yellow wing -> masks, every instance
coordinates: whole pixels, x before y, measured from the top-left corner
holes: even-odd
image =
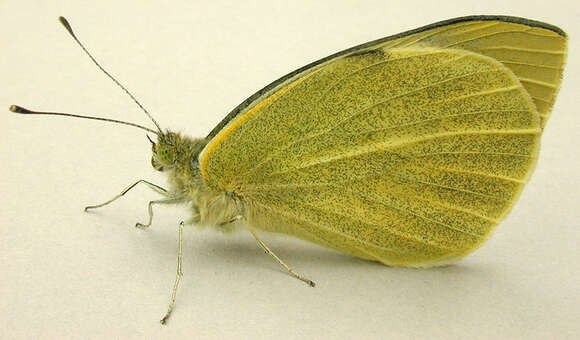
[[[256,100],[247,103],[208,144],[200,156],[202,176],[207,186],[213,190],[233,192],[244,201],[249,224],[260,229],[289,234],[361,257],[393,265],[431,265],[445,263],[463,256],[481,244],[514,203],[536,160],[541,129],[539,116],[531,97],[511,71],[496,60],[463,50],[434,48],[426,46],[401,48],[378,45],[373,49],[369,46],[328,60],[300,72],[263,91]]]
[[[405,47],[423,47],[463,49],[491,57],[501,62],[513,72],[531,95],[541,117],[541,125],[544,126],[549,116],[560,85],[567,54],[567,34],[556,26],[523,18],[506,16],[488,16],[482,15],[456,18],[432,24],[419,28],[373,41],[350,48],[309,64],[282,77],[254,94],[229,113],[210,133],[207,138],[214,138],[225,126],[263,100],[296,79],[342,57],[355,53],[378,48]]]
[[[383,48],[394,48],[424,46],[432,46],[442,48],[455,48],[468,50],[491,57],[500,62],[514,73],[531,96],[541,117],[541,126],[544,126],[551,112],[560,84],[566,57],[566,45],[567,41],[564,32],[554,27],[547,29],[541,24],[521,19],[515,22],[493,20],[489,21],[464,21],[449,25],[441,26],[431,30],[410,35],[400,39],[387,41],[379,45]]]

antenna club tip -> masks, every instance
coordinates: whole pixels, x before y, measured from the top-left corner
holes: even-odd
[[[74,36],[74,34],[72,30],[72,28],[70,24],[66,18],[62,16],[59,16],[59,20],[61,24],[65,27],[70,34]]]
[[[10,111],[14,113],[19,113],[21,108],[22,107],[20,107],[16,105],[10,105],[9,110]]]
[[[29,110],[17,105],[10,105],[9,110],[14,113],[25,114],[29,113],[33,113],[33,111]]]

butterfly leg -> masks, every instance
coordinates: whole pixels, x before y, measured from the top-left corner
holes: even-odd
[[[182,197],[172,197],[172,198],[150,201],[148,204],[148,214],[149,216],[147,224],[143,224],[138,222],[135,226],[139,228],[146,228],[150,226],[152,222],[153,214],[153,208],[152,208],[154,204],[173,204],[178,203],[183,201],[185,199]]]
[[[172,289],[169,306],[167,311],[163,318],[160,320],[161,324],[166,324],[168,319],[171,314],[174,307],[176,298],[176,294],[180,280],[183,275],[182,268],[182,234],[184,223],[183,221],[179,223],[178,240],[178,252],[177,271],[175,280],[174,285]]]
[[[305,278],[298,274],[294,271],[286,264],[274,253],[268,248],[266,244],[264,244],[253,229],[249,228],[248,228],[258,243],[263,249],[266,253],[270,255],[283,267],[287,270],[289,274],[298,279],[306,283],[310,286],[314,287],[316,283],[311,280]]]
[[[218,224],[218,226],[222,227],[235,222],[241,219],[242,217],[241,215],[237,215],[229,220]]]
[[[119,198],[123,196],[129,191],[139,184],[142,183],[146,185],[155,191],[163,195],[167,195],[168,191],[165,189],[159,186],[145,180],[140,180],[132,184],[122,191],[122,192],[111,199],[101,204],[90,206],[88,206],[84,208],[85,212],[91,209],[94,209],[102,207],[111,203]]]

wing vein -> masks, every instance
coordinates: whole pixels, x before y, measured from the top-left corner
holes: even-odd
[[[531,98],[535,100],[541,101],[546,103],[551,104],[553,103],[553,100],[551,99],[546,99],[535,96],[530,95]]]
[[[415,183],[439,187],[446,189],[489,198],[502,201],[508,201],[508,199],[464,189],[462,188],[447,186],[436,183],[414,179],[398,174],[390,172],[384,172],[380,174],[367,175],[353,178],[340,182],[315,183],[303,184],[290,183],[286,184],[253,184],[255,185],[247,184],[245,185],[244,192],[259,192],[255,189],[264,189],[268,187],[282,188],[286,187],[290,188],[322,186],[332,186],[343,183],[347,183],[380,175],[385,176],[397,177]],[[418,166],[421,168],[428,170],[435,170],[432,168]],[[254,190],[249,189],[254,187]],[[385,169],[389,168],[388,165]]]
[[[441,120],[448,118],[465,116],[474,115],[485,113],[502,112],[529,112],[529,110],[486,110],[482,111],[476,111],[457,114],[448,115],[414,121],[408,123],[390,126],[378,129],[361,131],[362,132],[352,133],[344,136],[350,136],[361,135],[365,134],[370,133],[382,132],[394,129],[402,128],[406,127],[434,121]]]
[[[413,41],[409,42],[404,42],[404,47],[408,47],[418,43],[428,38],[456,29],[457,27],[452,26],[445,29],[437,30],[435,30],[429,34],[426,34]],[[473,22],[465,25],[460,26],[463,27],[472,26],[478,24],[477,22]],[[401,45],[393,45],[393,47],[398,47]],[[422,33],[420,33],[416,35],[420,35]]]
[[[346,117],[335,124],[328,127],[316,133],[306,136],[288,144],[270,154],[265,158],[255,164],[246,171],[242,176],[246,176],[252,173],[260,167],[265,164],[284,151],[297,144],[323,135],[332,130],[360,112],[359,111]],[[519,88],[518,86],[514,86],[488,91],[483,91],[473,94],[473,96],[484,95],[510,91]],[[390,100],[401,97],[407,94],[413,93],[415,91],[409,91],[409,92],[388,98],[382,103],[384,103]],[[464,55],[441,63],[440,65],[457,61],[465,57]],[[471,95],[467,95],[462,97],[458,97],[458,99],[462,99],[471,97]],[[435,102],[434,104],[445,102],[450,100],[442,100],[444,101]],[[427,74],[420,79],[424,79],[428,74]],[[429,85],[421,89],[430,87]],[[443,81],[439,83],[445,82]]]
[[[437,168],[432,168],[434,169],[443,171],[447,172],[458,173],[464,173],[466,174],[482,176],[490,178],[498,179],[509,182],[514,182],[519,184],[523,184],[526,183],[522,180],[514,178],[498,175],[497,175],[481,172],[464,170],[460,169],[456,169],[441,167],[435,167]]]
[[[541,86],[550,88],[556,90],[557,88],[557,86],[553,84],[534,79],[521,77],[518,77],[519,81],[523,83],[529,83]]]
[[[431,55],[440,54],[444,52],[435,50],[429,53],[424,53],[424,52],[406,56],[402,57],[392,58],[388,58],[385,60],[369,65],[360,68],[342,77],[326,87],[322,93],[318,101],[324,100],[332,88],[342,83],[344,80],[349,78],[356,74],[368,69],[391,62],[396,61]]]
[[[489,198],[502,201],[508,201],[510,200],[504,198],[477,192],[456,187],[444,185],[432,182],[417,180],[398,174],[390,174],[416,183],[432,186],[438,187],[451,190],[470,194]]]
[[[301,202],[304,204],[316,210],[353,220],[359,223],[380,227],[382,231],[408,240],[416,243],[428,245],[432,247],[447,250],[455,250],[457,249],[443,246],[443,245],[425,241],[424,239],[414,238],[402,233],[396,231],[388,227],[389,226],[374,223],[370,223],[348,215],[342,214],[336,211],[324,210],[307,202]],[[352,240],[381,249],[397,253],[395,250],[359,239],[354,236],[332,229],[307,219],[288,212],[293,217],[300,220],[323,227],[324,230],[329,231]],[[272,208],[280,213],[285,210],[262,204],[264,206]],[[256,202],[255,198],[252,202]]]
[[[322,182],[303,184],[294,183],[260,184],[244,183],[244,192],[257,192],[259,191],[254,189],[279,188],[303,188],[321,186],[332,186],[350,183],[351,182],[384,175],[384,173],[374,174],[350,178],[349,180],[330,182]],[[475,154],[498,155],[513,157],[528,158],[533,157],[529,155],[497,152],[437,152],[435,153],[429,153],[413,155],[412,157],[406,157],[402,156],[400,157],[409,160],[436,155],[452,155]]]
[[[262,203],[255,199],[252,199],[252,203],[259,205],[268,210],[272,210],[281,215],[317,226],[326,231],[343,237],[370,247],[380,249],[384,251],[388,251],[397,254],[402,254],[390,248],[389,248],[364,241],[352,236],[333,229],[327,226],[325,226],[300,216],[298,216],[290,211],[278,208],[273,207],[269,205]],[[356,248],[372,257],[377,258],[375,259],[380,260],[379,256],[373,253],[369,253],[367,249],[360,248],[355,246]],[[306,229],[299,225],[296,226],[304,230]]]
[[[437,224],[449,229],[457,232],[467,234],[479,238],[480,238],[484,235],[475,234],[468,231],[457,228],[445,223],[431,219],[425,216],[421,215],[415,211],[411,209],[407,209],[403,208],[387,203],[383,200],[379,200],[366,196],[362,196],[367,199],[372,199],[374,202],[379,203],[387,207],[405,214],[414,216],[423,220]]]
[[[494,223],[499,223],[499,221],[490,217],[481,214],[475,211],[467,209],[462,207],[449,205],[440,201],[429,199],[416,195],[412,195],[406,194],[402,192],[395,192],[388,190],[387,191],[400,196],[409,197],[407,198],[423,201],[429,204],[434,206],[438,206],[446,209],[458,211],[468,214],[480,219],[488,221]]]
[[[406,96],[410,94],[418,92],[439,85],[443,84],[447,82],[467,77],[478,74],[488,73],[492,73],[501,72],[500,70],[488,70],[484,71],[481,71],[450,78],[421,87],[417,88],[413,90],[389,97],[383,100],[379,101],[360,110],[355,112],[339,122],[339,123],[317,135],[316,137],[320,137],[342,125],[346,122],[371,109],[375,107],[389,102],[392,100]]]
[[[523,52],[537,53],[550,54],[559,55],[563,55],[566,53],[563,51],[546,50],[531,48],[527,48],[508,46],[493,46],[495,47],[479,48],[473,50],[477,51],[481,51],[500,50],[505,50]],[[501,61],[501,58],[497,60]]]
[[[468,39],[460,41],[455,42],[451,44],[444,46],[444,48],[448,48],[454,46],[466,43],[493,36],[498,35],[509,33],[522,33],[531,34],[526,30],[513,30],[509,31],[502,31],[486,34]]]
[[[507,61],[501,60],[503,61],[499,61],[503,64],[514,65],[520,65],[533,67],[542,68],[546,68],[556,70],[563,70],[563,67],[559,66],[561,67],[547,65],[543,65],[531,63],[521,62],[511,61]]]
[[[483,135],[506,134],[536,134],[539,132],[534,129],[523,129],[521,130],[491,130],[473,131],[451,132],[440,133],[413,139],[401,140],[397,142],[385,141],[377,143],[368,143],[356,149],[346,151],[340,154],[334,156],[318,158],[294,168],[287,170],[272,173],[272,175],[281,174],[291,171],[302,169],[334,161],[347,159],[375,152],[390,152],[390,149],[395,149],[407,145],[443,137],[469,135]]]

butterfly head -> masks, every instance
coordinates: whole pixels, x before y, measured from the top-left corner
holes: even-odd
[[[151,163],[154,169],[158,171],[166,171],[178,168],[188,170],[198,167],[198,155],[208,142],[204,139],[194,139],[175,133],[169,131],[162,134],[158,134],[158,139],[156,143],[148,137],[152,145],[152,156]]]
[[[158,171],[165,171],[174,167],[178,161],[181,146],[182,142],[180,137],[177,133],[168,132],[158,135],[157,144],[147,136],[152,145],[152,151],[153,155],[151,161],[153,168]]]

